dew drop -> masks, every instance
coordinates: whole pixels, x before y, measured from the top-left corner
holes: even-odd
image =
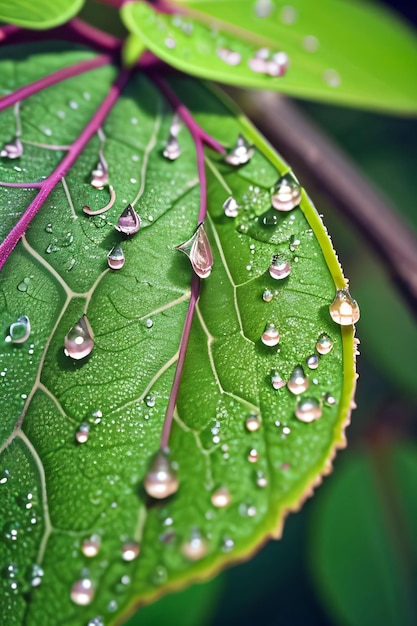
[[[213,257],[210,244],[202,222],[191,238],[185,242],[175,247],[175,248],[188,256],[194,271],[202,280],[210,275],[213,265]]]
[[[260,18],[267,18],[272,13],[274,6],[272,0],[256,0],[254,7],[255,15]]]
[[[177,475],[173,468],[167,452],[160,449],[154,457],[144,480],[144,487],[149,496],[156,499],[164,499],[175,493],[178,489],[179,483]]]
[[[37,564],[32,565],[30,580],[32,588],[33,587],[37,587],[42,583],[42,579],[44,575],[44,571],[43,571],[42,567]]]
[[[149,395],[145,398],[146,405],[151,408],[155,406],[156,400],[155,396]]]
[[[319,46],[319,41],[315,36],[309,35],[303,38],[303,47],[306,51],[311,53],[316,52]]]
[[[100,535],[94,534],[90,537],[85,539],[84,540],[81,548],[83,555],[89,558],[95,557],[98,553],[100,549],[101,544],[101,540]]]
[[[105,186],[109,184],[109,176],[107,163],[100,152],[98,162],[95,169],[91,173],[91,178],[90,185],[96,189],[102,190]]]
[[[53,228],[51,223],[48,223],[45,228],[45,232],[50,233],[54,232],[53,231]]]
[[[259,471],[258,473],[257,471],[257,477],[256,482],[257,486],[261,488],[264,488],[268,485],[268,481],[266,477],[264,476],[263,472]]]
[[[269,267],[269,272],[270,276],[276,280],[281,280],[289,276],[291,270],[291,266],[289,262],[284,260],[280,259],[278,255],[274,255],[272,259],[271,265]]]
[[[176,136],[172,134],[170,134],[166,145],[163,151],[163,156],[167,159],[173,161],[179,158],[181,151],[178,140]]]
[[[224,213],[227,217],[233,218],[237,216],[238,214],[238,205],[236,201],[233,197],[234,196],[229,196],[226,200],[223,205],[223,209]]]
[[[175,39],[171,37],[167,37],[164,42],[166,47],[170,49],[175,49],[176,47],[176,43]]]
[[[294,252],[301,242],[300,241],[295,235],[291,235],[289,242],[289,247],[290,251]],[[297,262],[298,262],[298,257],[294,257],[294,261]]]
[[[240,64],[242,59],[240,52],[233,51],[225,48],[219,48],[216,52],[219,58],[230,66],[236,66]]]
[[[76,604],[81,606],[85,606],[91,603],[94,597],[94,588],[91,580],[87,578],[84,578],[79,580],[74,583],[71,589],[70,596],[72,601]]]
[[[122,559],[127,562],[133,561],[139,556],[140,550],[140,543],[133,541],[125,543],[122,547]]]
[[[23,155],[23,146],[19,138],[15,137],[10,143],[5,143],[0,150],[0,157],[5,158],[13,160],[19,158]]]
[[[336,404],[336,400],[334,396],[329,392],[325,393],[323,398],[324,402],[327,406],[333,406]]]
[[[297,11],[294,6],[286,5],[282,7],[281,14],[281,21],[285,24],[290,25],[295,23],[297,19]]]
[[[110,612],[114,612],[117,610],[118,606],[117,602],[114,600],[110,600],[110,601],[107,606],[107,610]]]
[[[265,289],[262,295],[262,299],[266,302],[271,302],[274,297],[274,295],[269,289]]]
[[[90,427],[88,423],[84,422],[82,422],[75,434],[75,438],[77,442],[77,443],[82,444],[87,442],[89,438],[90,431]]]
[[[251,449],[248,455],[248,461],[252,463],[254,463],[258,462],[259,457],[256,449]]]
[[[274,389],[277,390],[285,386],[287,382],[283,380],[277,371],[274,371],[271,376],[271,382]]]
[[[313,398],[304,398],[298,402],[295,410],[295,414],[298,419],[304,422],[308,423],[316,420],[320,418],[322,414],[322,409],[320,403],[317,399]]]
[[[217,508],[224,508],[228,506],[231,502],[231,498],[229,490],[224,486],[219,488],[212,494],[211,499],[212,504]]]
[[[234,540],[229,537],[224,537],[222,543],[221,550],[224,552],[230,552],[234,547]]]
[[[316,370],[319,364],[319,357],[315,354],[313,354],[306,358],[306,363],[309,368],[309,369]]]
[[[24,315],[18,318],[17,322],[12,323],[9,329],[9,336],[6,341],[18,344],[23,343],[29,338],[31,331],[31,326],[30,321],[28,317]]]
[[[248,163],[251,159],[254,153],[254,146],[247,142],[245,138],[239,133],[236,143],[234,147],[229,150],[225,157],[225,161],[230,164],[236,166],[242,165]]]
[[[250,432],[254,432],[260,429],[261,425],[261,418],[259,414],[252,413],[246,418],[245,423],[245,428]]]
[[[141,226],[141,220],[140,218],[131,204],[128,204],[120,216],[116,225],[116,229],[124,234],[129,236],[138,232]]]
[[[87,626],[104,626],[104,622],[102,617],[101,616],[97,616],[88,621],[90,622],[88,622]]]
[[[152,319],[148,318],[145,323],[145,324],[147,328],[151,328],[153,327],[153,323]]]
[[[257,56],[253,57],[248,60],[248,65],[249,69],[255,73],[262,74],[266,74],[267,70],[268,62],[264,60],[264,59]]]
[[[279,344],[280,337],[279,333],[274,324],[270,323],[266,327],[264,332],[261,337],[262,343],[269,347],[273,347]]]
[[[323,74],[323,79],[325,83],[329,86],[334,88],[338,87],[341,83],[341,78],[338,72],[334,69],[326,69]]]
[[[69,107],[74,110],[78,109],[78,103],[76,101],[72,100],[69,103]]]
[[[161,565],[160,565],[156,567],[156,568],[152,579],[154,584],[161,585],[165,583],[167,581],[168,575],[167,571],[165,567]]]
[[[301,366],[296,366],[293,371],[289,380],[287,384],[288,389],[294,394],[297,395],[303,393],[308,389],[309,383],[308,379],[307,379]]]
[[[316,345],[316,349],[319,354],[324,355],[328,354],[332,349],[333,347],[333,343],[329,336],[327,334],[323,333],[318,338]]]
[[[118,270],[122,268],[125,262],[125,257],[122,249],[120,245],[115,245],[108,254],[107,258],[108,266],[114,270]]]
[[[66,336],[64,342],[65,346],[64,353],[68,356],[76,360],[79,360],[84,358],[90,354],[94,346],[93,336],[94,336],[86,315],[83,315],[78,321],[70,330]]]
[[[204,557],[207,553],[207,544],[206,540],[202,537],[200,532],[196,529],[193,529],[190,535],[190,538],[182,544],[181,549],[182,554],[190,561],[195,561],[199,560]]]
[[[359,307],[356,301],[352,299],[348,289],[346,288],[337,291],[333,301],[329,308],[330,314],[334,322],[344,326],[355,324],[359,320],[360,314]]]
[[[292,210],[301,203],[301,187],[297,181],[290,174],[286,174],[277,181],[271,196],[271,202],[273,207],[277,210],[286,212]]]

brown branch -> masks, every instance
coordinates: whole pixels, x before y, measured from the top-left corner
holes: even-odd
[[[338,147],[316,126],[302,114],[295,104],[282,96],[276,94],[257,92],[246,93],[243,103],[241,95],[238,99],[257,126],[296,170],[303,172],[314,180],[333,205],[347,217],[373,247],[381,262],[400,290],[415,314],[417,314],[417,234],[396,209],[369,181],[342,150]]]

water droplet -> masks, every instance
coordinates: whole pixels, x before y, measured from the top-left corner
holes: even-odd
[[[30,321],[28,317],[24,315],[18,318],[17,322],[11,323],[9,330],[9,335],[6,339],[6,341],[18,344],[23,343],[29,338],[31,331],[31,326]]]
[[[289,247],[290,251],[294,252],[301,242],[300,241],[295,235],[291,235],[289,242]],[[294,262],[298,262],[298,257],[294,257]]]
[[[114,600],[110,600],[110,601],[107,606],[107,610],[110,612],[114,612],[117,610],[118,606],[117,602]]]
[[[69,107],[74,110],[78,109],[78,103],[76,101],[72,100],[69,103]]]
[[[280,259],[278,255],[273,255],[271,264],[269,267],[269,272],[270,276],[276,280],[281,280],[289,276],[291,270],[291,266],[289,262],[284,260]]]
[[[209,241],[204,228],[204,224],[201,223],[191,238],[185,242],[175,247],[178,250],[186,254],[190,260],[194,272],[201,278],[206,278],[210,275],[213,265],[213,257]]]
[[[163,156],[167,159],[173,161],[177,159],[181,155],[181,151],[177,137],[170,133],[166,146],[163,151]]]
[[[307,379],[301,366],[296,366],[293,371],[289,380],[287,384],[288,389],[294,394],[297,395],[303,393],[308,389],[309,383],[308,379]]]
[[[336,400],[334,396],[329,392],[327,392],[326,394],[325,392],[323,399],[324,399],[324,403],[328,406],[333,406],[336,404]]]
[[[160,450],[154,457],[144,480],[144,487],[149,496],[158,499],[164,499],[178,491],[179,483],[177,475],[173,468],[167,452]]]
[[[319,46],[319,41],[315,36],[309,35],[303,38],[303,47],[306,51],[311,53],[316,52]]]
[[[330,314],[334,322],[344,326],[355,324],[359,320],[360,314],[359,307],[356,301],[352,299],[348,289],[346,288],[337,291],[334,299],[329,308]]]
[[[170,129],[170,133],[173,137],[177,137],[180,131],[182,126],[182,122],[181,118],[178,114],[174,114],[171,124]]]
[[[101,544],[101,540],[100,535],[94,534],[90,537],[83,540],[81,551],[82,550],[83,555],[89,558],[95,557],[98,553],[100,549]]]
[[[97,164],[95,169],[91,173],[91,180],[90,182],[91,186],[98,190],[102,190],[105,186],[109,184],[109,177],[108,166],[106,161],[100,149],[99,156],[99,160]]]
[[[332,349],[333,348],[333,344],[331,339],[330,338],[327,334],[323,333],[319,337],[316,344],[316,349],[319,354],[324,355],[328,354]]]
[[[122,547],[122,559],[127,562],[135,560],[138,556],[140,552],[140,543],[133,541],[125,543]]]
[[[224,508],[228,506],[231,502],[231,498],[229,490],[224,486],[219,488],[212,494],[211,499],[212,504],[217,508]]]
[[[227,552],[231,551],[234,547],[234,540],[229,537],[224,537],[223,540],[221,549],[223,552]]]
[[[102,617],[101,616],[97,616],[93,618],[88,622],[87,626],[104,626],[104,621]]]
[[[257,477],[256,482],[257,486],[261,488],[264,488],[268,485],[268,481],[266,477],[264,476],[263,472],[259,471],[258,473],[257,471]]]
[[[74,583],[71,589],[70,596],[72,601],[76,604],[81,606],[85,606],[91,603],[94,597],[94,588],[91,580],[87,578],[84,578],[79,580]]]
[[[320,418],[322,414],[322,409],[320,403],[317,399],[313,398],[304,398],[298,402],[295,410],[295,414],[298,419],[304,422],[308,423],[316,420]]]
[[[107,257],[108,266],[114,270],[118,270],[122,268],[125,262],[125,257],[122,249],[120,245],[117,245],[112,248]]]
[[[275,324],[267,324],[264,332],[261,337],[262,343],[268,347],[272,347],[278,345],[280,338],[279,331],[275,328]]]
[[[266,302],[271,302],[274,297],[274,295],[269,289],[265,289],[262,295],[262,299]]]
[[[249,69],[253,71],[254,73],[265,74],[267,73],[267,61],[266,61],[262,58],[256,56],[251,58],[248,61],[248,65]]]
[[[165,583],[167,581],[168,575],[167,571],[165,567],[161,565],[160,565],[156,567],[156,568],[152,579],[154,584],[161,585]]]
[[[5,158],[11,159],[11,160],[19,158],[23,155],[23,146],[19,138],[15,137],[10,143],[5,143],[0,150],[0,157]]]
[[[204,557],[207,553],[207,544],[206,540],[202,537],[200,533],[197,529],[193,529],[188,540],[183,543],[181,547],[181,551],[184,556],[191,561],[195,561],[199,560]]]
[[[30,580],[32,587],[37,587],[41,584],[44,573],[42,567],[37,564],[34,564],[31,569],[31,577],[30,575],[31,580]]]
[[[251,449],[248,455],[248,461],[252,463],[254,463],[258,462],[259,457],[256,449]]]
[[[146,405],[151,408],[155,406],[156,400],[155,396],[149,395],[145,398]]]
[[[306,363],[309,368],[313,370],[317,369],[317,368],[319,364],[319,357],[315,354],[313,354],[306,358]]]
[[[286,212],[292,210],[301,203],[301,187],[297,181],[289,174],[287,174],[279,179],[276,184],[271,197],[272,206],[277,210]]]
[[[90,427],[88,423],[84,422],[82,422],[75,434],[75,438],[78,443],[81,444],[85,443],[88,441],[90,432]]]
[[[262,18],[267,18],[272,12],[274,8],[274,4],[273,4],[272,0],[256,0],[254,7],[254,10],[257,17]]]
[[[94,425],[98,425],[100,423],[103,416],[103,414],[101,410],[94,410],[96,411],[92,412],[92,422]]]
[[[338,72],[334,69],[326,69],[323,74],[323,79],[325,83],[331,87],[335,88],[339,86],[341,83],[341,78]]]
[[[176,45],[176,40],[171,37],[167,37],[164,42],[167,48],[171,49],[175,49]]]
[[[280,18],[281,16],[281,21],[285,24],[290,25],[295,23],[297,19],[297,11],[295,7],[288,5],[286,5],[282,7]]]
[[[53,232],[53,228],[51,223],[48,223],[45,228],[45,230],[47,233],[51,233]]]
[[[224,48],[220,48],[216,50],[217,55],[220,59],[226,63],[231,66],[236,66],[240,64],[242,59],[240,52],[233,51],[229,49]]]
[[[152,318],[151,320],[150,318],[146,320],[145,324],[147,328],[151,328],[153,327],[153,323]]]
[[[120,216],[116,225],[116,229],[124,234],[129,236],[138,232],[141,226],[141,220],[140,218],[131,204],[128,204]]]
[[[17,541],[20,530],[20,524],[17,522],[11,522],[7,524],[6,524],[4,528],[4,537],[10,541]]]
[[[65,347],[64,351],[66,355],[74,359],[79,360],[84,358],[90,354],[94,346],[93,336],[94,336],[86,315],[83,315],[78,321],[70,330],[66,336],[64,341]]]
[[[274,53],[274,54],[272,58],[273,62],[280,68],[283,73],[288,69],[290,61],[288,56],[286,52],[282,51],[281,51]]]
[[[225,161],[230,164],[236,166],[242,165],[248,163],[252,157],[254,153],[254,146],[248,143],[244,137],[239,133],[236,143],[234,147],[230,149],[225,157]]]
[[[261,425],[261,418],[259,414],[252,413],[246,418],[245,423],[245,428],[250,432],[254,432],[260,429]]]
[[[229,196],[226,200],[223,205],[223,209],[226,216],[232,218],[236,217],[238,214],[238,205],[236,201],[233,197],[234,196]]]
[[[287,382],[283,380],[277,371],[274,371],[271,376],[271,381],[273,388],[277,390],[285,386]]]

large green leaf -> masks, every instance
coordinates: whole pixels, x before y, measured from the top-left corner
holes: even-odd
[[[107,202],[107,192],[94,190],[88,182],[97,162],[100,139],[94,136],[67,175],[52,192],[3,269],[0,279],[1,303],[2,468],[0,478],[2,505],[2,622],[9,624],[80,625],[99,615],[110,625],[133,607],[194,580],[210,576],[226,564],[249,556],[268,536],[280,536],[284,515],[295,509],[329,469],[335,449],[344,444],[344,431],[354,387],[353,327],[339,327],[330,318],[328,305],[345,282],[322,222],[304,191],[300,207],[286,214],[270,210],[270,188],[288,168],[245,119],[205,86],[190,79],[171,79],[171,85],[206,131],[231,147],[240,132],[257,147],[251,162],[239,168],[229,167],[217,153],[206,151],[209,213],[206,224],[214,255],[213,274],[204,282],[192,329],[170,443],[172,457],[178,465],[180,488],[173,498],[151,503],[141,487],[151,459],[159,447],[162,424],[170,392],[190,290],[191,270],[187,259],[173,248],[192,235],[196,225],[200,192],[194,142],[184,126],[178,135],[183,154],[173,163],[162,157],[172,118],[172,110],[147,78],[135,73],[104,124],[104,150],[118,202],[103,216],[87,218],[81,207],[97,208]],[[87,124],[115,77],[116,69],[110,65],[50,87],[0,115],[0,137],[6,141],[14,134],[17,115],[21,123],[24,152],[19,160],[0,160],[0,181],[42,181],[57,165],[68,146]],[[0,64],[3,94],[37,73],[38,57],[54,69],[56,53],[71,63],[73,52],[56,43],[2,50]],[[330,391],[336,403],[323,405],[323,417],[310,424],[297,420],[294,413],[298,399],[285,386],[276,391],[271,384],[271,372],[277,369],[286,381],[299,363],[305,367],[310,386],[306,395],[321,400]],[[86,309],[96,342],[91,357],[77,362],[63,355],[64,336]],[[0,187],[1,207],[8,230],[37,191]],[[113,226],[124,207],[136,197],[143,222],[140,232],[125,242]],[[87,607],[71,602],[71,586],[85,576],[92,580],[96,595]],[[334,347],[312,372],[305,364],[322,332],[329,333]],[[31,336],[21,344],[8,341],[9,326],[24,314],[31,319]],[[195,562],[184,555],[184,545],[197,528],[205,543],[207,554]],[[272,255],[278,253],[291,263],[291,274],[285,281],[274,281],[268,271]],[[110,271],[105,260],[109,249],[121,240],[127,260],[121,271]],[[269,321],[278,325],[282,339],[277,349],[264,346],[260,338]],[[228,488],[232,501],[226,508],[214,508],[210,498],[221,485]],[[122,544],[134,540],[142,544],[139,557],[129,562],[122,560]],[[83,555],[82,544],[93,534],[100,536],[100,551],[93,559]],[[231,191],[241,208],[236,219],[225,217],[222,205]],[[245,428],[245,419],[254,412],[262,418],[261,427],[253,433]],[[91,426],[88,442],[76,444],[75,435],[83,421]],[[270,302],[263,301],[264,290],[277,291]],[[31,569],[41,565],[43,577]]]
[[[272,0],[224,0],[189,0],[178,4],[179,15],[158,14],[149,6],[143,3],[127,3],[122,10],[122,15],[128,28],[139,35],[152,51],[167,62],[188,73],[234,85],[275,90],[294,96],[380,110],[417,113],[417,44],[413,32],[393,15],[366,3],[324,1],[318,5],[308,0],[297,0],[289,5],[282,6]],[[271,54],[284,50],[290,58],[290,66],[285,75],[278,78],[252,71],[248,64],[260,48],[267,48]],[[241,55],[241,61],[230,65],[219,57],[225,48]]]
[[[13,24],[27,28],[36,29],[47,29],[64,23],[78,13],[84,4],[84,0],[55,0],[52,2],[49,0],[37,0],[33,2],[30,0],[1,0],[0,5],[0,21]]]

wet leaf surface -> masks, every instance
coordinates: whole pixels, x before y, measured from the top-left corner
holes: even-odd
[[[84,0],[54,0],[54,3],[47,0],[37,0],[34,3],[29,0],[2,0],[0,7],[0,20],[8,23],[33,29],[45,29],[53,27],[65,22],[77,14],[84,4]]]

